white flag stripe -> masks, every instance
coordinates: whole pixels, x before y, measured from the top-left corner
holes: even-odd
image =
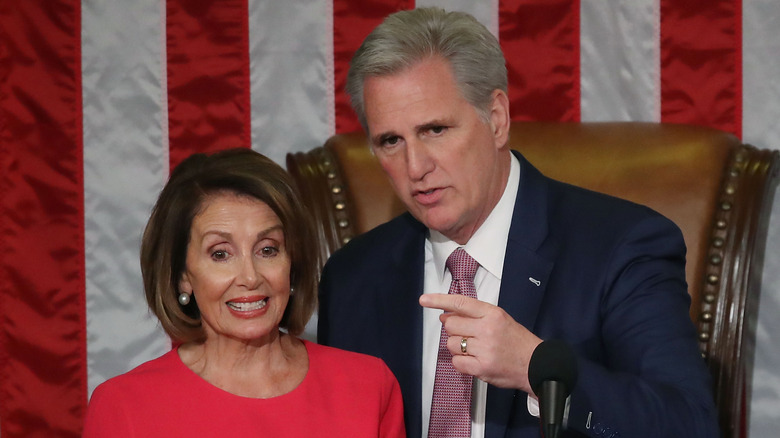
[[[780,3],[775,0],[743,0],[743,139],[747,142],[771,148],[780,148],[780,84],[780,31],[777,26],[780,19]]]
[[[261,0],[249,0],[249,28],[252,148],[264,154],[284,167],[286,154],[290,152],[305,151],[321,145],[329,137],[335,133],[335,119],[333,45],[333,0],[308,0],[304,2],[269,2]],[[308,323],[302,336],[310,341],[316,341],[316,314]]]
[[[647,121],[656,122],[660,120],[659,7],[659,0],[633,0],[614,2],[583,2],[581,6],[581,121]]]
[[[780,149],[780,65],[780,3],[775,0],[742,0],[743,12],[743,141],[763,148]],[[780,313],[780,191],[774,197],[773,210],[769,225],[757,332],[757,344],[753,379],[750,429],[751,437],[767,438],[777,436],[777,428],[780,421],[780,350],[777,338],[780,328],[778,317]]]
[[[249,9],[252,148],[264,154],[284,167],[286,152],[308,150],[320,145],[335,132],[333,80],[333,39],[332,0],[313,0],[289,2],[272,2],[260,0],[250,0]]]
[[[163,128],[167,115],[164,98],[162,61],[164,57],[163,32],[160,1],[140,0],[131,2],[82,2],[82,71],[83,89],[85,236],[88,376],[89,393],[105,379],[124,372],[170,348],[170,342],[158,327],[157,320],[149,315],[143,293],[139,262],[140,237],[152,204],[167,175],[167,133]]]

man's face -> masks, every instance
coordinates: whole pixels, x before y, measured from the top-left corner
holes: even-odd
[[[381,165],[389,177],[396,193],[415,217],[429,227],[464,245],[485,220],[501,197],[508,176],[510,157],[506,144],[508,124],[508,103],[505,93],[495,90],[488,121],[483,120],[474,108],[461,96],[447,62],[439,58],[432,58],[394,75],[367,78],[364,84],[364,99],[371,146]]]

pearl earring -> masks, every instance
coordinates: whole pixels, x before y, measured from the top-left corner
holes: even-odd
[[[179,302],[181,306],[187,306],[190,302],[190,295],[186,293],[182,292],[178,297],[178,302]]]

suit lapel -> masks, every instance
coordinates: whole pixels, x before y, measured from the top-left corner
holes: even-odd
[[[508,238],[498,304],[502,308],[520,324],[533,331],[552,268],[553,262],[540,257],[537,252],[547,236],[548,228],[547,211],[547,180],[528,162],[520,155],[516,154],[521,164],[521,177]],[[489,385],[486,412],[486,437],[503,437],[513,412],[525,412],[527,394],[513,389],[499,388]]]
[[[398,218],[406,234],[389,250],[387,262],[393,274],[384,287],[386,291],[379,296],[384,297],[385,323],[380,325],[388,331],[380,334],[385,344],[385,349],[389,354],[384,355],[388,364],[395,372],[401,388],[405,389],[403,395],[406,425],[411,437],[420,437],[421,431],[422,343],[422,308],[418,303],[418,298],[422,294],[424,285],[424,267],[425,255],[424,250],[426,230],[425,226],[413,218],[408,212]]]

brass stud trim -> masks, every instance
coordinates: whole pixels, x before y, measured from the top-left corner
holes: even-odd
[[[730,157],[730,166],[724,174],[724,179],[717,203],[713,227],[710,236],[708,263],[705,268],[701,293],[702,298],[699,315],[698,334],[702,355],[706,360],[709,355],[711,333],[718,317],[716,303],[722,286],[721,278],[725,276],[723,263],[725,258],[722,251],[729,239],[728,228],[737,201],[742,176],[745,168],[749,165],[750,157],[749,150],[743,146]]]
[[[709,259],[711,264],[716,265],[720,265],[722,262],[722,257],[718,254],[712,254]]]
[[[332,208],[329,214],[334,234],[334,246],[339,246],[344,244],[349,241],[354,232],[352,228],[351,215],[346,194],[347,195],[348,188],[342,179],[337,161],[330,150],[325,147],[321,147],[316,149],[315,157],[322,175],[326,180]],[[327,248],[329,253],[337,248]]]

